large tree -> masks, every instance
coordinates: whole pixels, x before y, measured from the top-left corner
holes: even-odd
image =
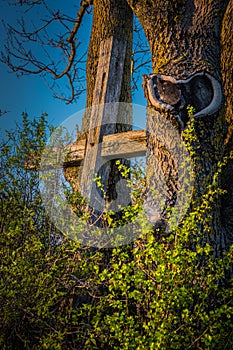
[[[150,45],[152,56],[153,76],[146,80],[145,88],[149,106],[156,112],[148,116],[148,129],[149,133],[148,146],[148,166],[154,168],[150,177],[155,176],[156,170],[154,163],[155,155],[161,159],[162,164],[167,174],[175,171],[172,161],[163,147],[156,142],[156,122],[154,117],[156,113],[176,124],[182,134],[184,132],[189,118],[185,109],[190,104],[195,109],[192,117],[194,125],[193,145],[195,152],[193,159],[195,175],[195,183],[194,196],[197,204],[201,196],[207,191],[208,185],[213,182],[213,177],[217,170],[219,161],[231,149],[232,117],[232,33],[231,35],[233,1],[222,1],[189,0],[185,1],[127,1],[141,22]],[[216,252],[223,250],[232,243],[232,182],[230,176],[232,164],[229,159],[225,172],[218,180],[223,182],[227,193],[222,202],[212,210],[212,229],[210,233],[206,233],[208,239],[215,246]],[[171,183],[177,177],[173,176],[173,180],[168,180],[168,196],[172,202],[176,190],[171,190]]]
[[[232,30],[233,0],[174,0],[170,1],[158,0],[101,0],[82,1],[73,28],[69,29],[69,38],[60,36],[58,42],[51,40],[47,42],[65,52],[68,63],[62,72],[58,72],[54,66],[44,65],[23,49],[19,39],[14,43],[16,51],[12,50],[13,36],[20,33],[11,28],[10,39],[11,46],[4,60],[15,71],[40,73],[49,72],[56,78],[67,76],[71,86],[78,81],[77,72],[77,52],[76,41],[80,24],[86,9],[93,5],[93,21],[86,67],[87,97],[87,107],[92,106],[93,92],[96,80],[100,42],[114,35],[117,39],[127,39],[127,48],[120,101],[131,102],[130,87],[130,73],[132,26],[132,13],[138,18],[144,31],[151,50],[153,71],[151,76],[144,76],[144,89],[148,104],[148,122],[147,159],[148,171],[147,178],[149,186],[155,186],[156,173],[161,169],[165,177],[166,206],[174,205],[177,199],[179,189],[177,185],[177,168],[169,151],[157,138],[158,123],[168,120],[177,130],[183,139],[187,141],[186,129],[191,122],[193,127],[191,144],[193,153],[190,154],[195,175],[192,207],[197,205],[220,170],[219,162],[223,161],[224,156],[228,156],[233,144],[232,131],[233,114],[232,109]],[[204,232],[206,239],[214,245],[217,256],[232,243],[233,215],[233,201],[232,160],[228,159],[225,167],[218,177],[219,186],[223,186],[227,192],[211,210],[211,232]],[[43,27],[33,33],[27,33],[23,22],[21,37],[35,40]],[[54,20],[67,23],[68,18],[57,12],[52,14]],[[86,113],[83,120],[82,130],[88,131],[90,114]],[[21,5],[37,5],[39,1],[20,1]],[[166,208],[164,208],[164,214],[161,218],[161,225],[166,225]],[[24,63],[34,65],[36,69],[27,69]],[[10,58],[16,58],[22,61],[18,64]],[[77,176],[75,168],[70,176]],[[187,108],[192,108],[193,113],[188,113]],[[165,128],[164,132],[168,139],[169,135]],[[72,89],[72,99],[76,95]],[[50,24],[48,19],[44,27]]]
[[[1,244],[1,321],[0,342],[4,349],[61,349],[227,349],[232,347],[232,285],[225,277],[232,260],[232,251],[222,259],[214,259],[210,245],[214,248],[214,257],[228,249],[232,241],[233,215],[233,200],[232,159],[228,156],[233,147],[232,126],[232,19],[233,1],[213,0],[83,0],[74,21],[58,12],[50,12],[52,19],[47,18],[39,30],[27,33],[24,20],[22,24],[21,39],[41,42],[63,51],[67,60],[67,67],[56,66],[50,55],[45,65],[21,44],[19,29],[10,28],[8,52],[4,61],[15,71],[29,73],[51,73],[56,79],[67,77],[71,87],[71,100],[80,95],[77,86],[81,61],[77,44],[78,28],[86,11],[93,5],[93,21],[86,66],[87,80],[87,108],[93,105],[93,91],[98,79],[99,48],[102,42],[114,36],[118,42],[125,41],[127,46],[120,97],[121,102],[131,102],[130,85],[130,68],[133,13],[137,16],[144,30],[151,49],[153,71],[151,75],[144,76],[144,89],[148,104],[147,131],[147,176],[146,205],[152,215],[158,208],[153,192],[161,178],[165,198],[159,220],[155,221],[154,230],[142,220],[141,236],[131,245],[109,250],[93,250],[67,238],[61,243],[59,234],[45,215],[37,187],[37,167],[30,176],[25,164],[35,150],[40,154],[45,136],[44,119],[38,125],[24,117],[24,128],[19,134],[19,140],[10,134],[10,140],[2,148],[2,157]],[[169,231],[169,207],[177,207],[180,192],[188,190],[190,183],[182,182],[182,167],[191,166],[194,173],[192,198],[188,209],[189,213],[173,233]],[[42,31],[55,22],[62,23],[65,33],[53,38],[46,33],[42,36]],[[88,133],[91,115],[87,110],[83,120],[82,131]],[[21,5],[46,5],[43,0],[20,0]],[[132,204],[121,218],[121,223],[137,210]],[[73,167],[67,176],[77,181],[80,169]],[[185,149],[187,158],[177,162],[179,151]],[[125,126],[117,125],[116,131],[124,131]],[[223,197],[220,186],[227,190]],[[186,146],[181,146],[182,139]]]

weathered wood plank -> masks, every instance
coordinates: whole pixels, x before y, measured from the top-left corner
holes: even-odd
[[[106,157],[111,159],[116,158],[131,158],[145,156],[146,152],[146,130],[136,130],[122,133],[118,133],[113,135],[108,135],[104,136],[101,149],[101,156]]]
[[[101,157],[112,159],[117,158],[133,158],[138,157],[145,156],[146,152],[146,130],[135,130],[133,131],[125,132],[103,136],[103,140],[101,146]],[[84,159],[85,155],[85,151],[86,139],[81,139],[67,146],[68,151],[65,159],[63,163],[63,167],[68,167],[79,166]],[[27,162],[26,166],[29,170],[32,169],[39,165],[40,161],[39,157],[32,157],[29,162]],[[49,169],[53,167],[52,164],[48,164]]]
[[[135,130],[133,131],[125,132],[103,136],[103,140],[101,146],[101,157],[112,159],[117,158],[134,158],[144,156],[146,155],[146,130]],[[83,140],[75,142],[70,145],[70,149],[68,153],[66,161],[64,163],[64,167],[80,165],[85,156],[85,142]]]
[[[114,102],[119,102],[120,98],[122,80],[126,50],[127,40],[119,40],[113,37],[101,42],[100,48],[99,61],[97,72],[96,81],[93,97],[93,103],[90,121],[90,128],[88,136],[86,150],[82,172],[80,188],[83,197],[88,199],[93,207],[98,207],[98,211],[102,211],[104,207],[104,201],[99,196],[96,185],[93,181],[96,173],[100,175],[103,181],[105,191],[106,190],[110,169],[110,165],[106,163],[101,155],[102,140],[104,135],[115,134],[119,104]]]

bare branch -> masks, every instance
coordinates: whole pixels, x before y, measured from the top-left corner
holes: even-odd
[[[77,51],[80,45],[76,38],[78,30],[82,22],[83,17],[89,6],[93,4],[93,0],[85,0],[81,2],[77,15],[75,19],[71,18],[67,15],[61,14],[59,10],[54,11],[49,8],[44,0],[34,1],[38,4],[43,5],[49,16],[42,19],[42,23],[36,27],[34,22],[29,23],[23,18],[17,23],[19,30],[9,24],[4,24],[5,30],[7,34],[7,43],[5,46],[5,51],[1,53],[1,61],[6,64],[11,70],[19,75],[26,74],[39,74],[45,76],[46,74],[56,80],[66,77],[71,95],[69,98],[64,98],[64,95],[60,96],[62,100],[66,100],[67,104],[71,102],[84,91],[83,85],[80,92],[74,85],[80,85],[79,79],[83,80],[79,75],[79,70],[83,70],[81,66],[85,63],[86,52]],[[26,0],[27,1],[13,2],[14,6],[18,4],[30,6],[35,2]],[[56,30],[58,24],[61,29],[59,34],[54,34],[54,27]],[[40,54],[35,54],[37,46],[40,46]],[[57,84],[49,84],[50,88],[56,86],[57,89]],[[59,98],[57,92],[53,91],[55,97]]]
[[[7,41],[4,52],[1,53],[1,61],[5,63],[9,68],[19,76],[25,74],[41,75],[45,79],[47,84],[55,97],[64,100],[69,103],[75,100],[85,89],[83,85],[85,66],[87,48],[83,51],[83,45],[77,39],[78,30],[85,14],[93,3],[93,0],[82,0],[75,18],[63,14],[61,10],[49,8],[45,0],[36,1],[30,0],[24,0],[19,2],[25,7],[29,7],[33,11],[32,5],[36,3],[44,8],[42,19],[34,20],[35,16],[32,16],[33,20],[28,21],[28,17],[24,17],[17,22],[17,26],[9,24],[4,24],[7,35]],[[145,39],[143,30],[140,24],[135,21],[134,28],[134,45],[133,49],[131,70],[132,78],[132,88],[136,89],[142,75],[142,67],[144,74],[151,71],[149,48]],[[66,78],[70,96],[66,97],[59,87],[59,83],[55,83],[55,81],[63,82],[63,78]],[[20,4],[15,0],[14,4]]]
[[[79,10],[76,18],[76,22],[72,30],[69,38],[67,38],[67,41],[71,43],[73,41],[76,34],[81,24],[83,16],[86,10],[89,6],[93,4],[93,0],[83,0],[81,3],[81,5],[80,10]]]

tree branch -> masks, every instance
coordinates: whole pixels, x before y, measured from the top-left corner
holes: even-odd
[[[7,34],[8,39],[5,48],[5,52],[1,52],[1,61],[6,64],[14,72],[21,74],[41,74],[50,76],[56,80],[66,77],[71,92],[71,96],[67,98],[58,95],[49,84],[55,96],[70,103],[84,90],[82,86],[81,92],[73,85],[80,84],[81,77],[78,76],[79,70],[79,66],[83,64],[86,52],[82,53],[78,59],[77,56],[78,54],[77,49],[81,43],[76,40],[78,30],[82,22],[84,15],[87,11],[88,7],[93,4],[93,0],[85,0],[81,2],[76,18],[73,19],[63,14],[61,14],[59,10],[55,11],[51,10],[43,0],[36,3],[42,4],[49,14],[49,18],[43,18],[43,23],[37,27],[31,22],[32,29],[30,31],[25,25],[26,20],[22,19],[18,22],[20,30],[15,28],[9,24],[4,24]],[[56,23],[64,27],[57,37],[53,34],[49,33],[49,29]],[[39,59],[33,54],[36,43],[42,48],[44,57]],[[55,49],[62,52],[63,60],[57,55],[51,51]],[[32,1],[22,1],[20,5],[32,5]],[[70,24],[74,25],[70,29]],[[26,48],[30,45],[30,49]]]
[[[77,32],[81,24],[84,14],[89,6],[93,4],[93,0],[83,0],[81,3],[80,8],[77,15],[75,24],[73,28],[69,37],[69,38],[65,39],[70,43],[72,43]]]

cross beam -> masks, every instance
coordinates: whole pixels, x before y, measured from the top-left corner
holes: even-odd
[[[132,158],[141,157],[146,155],[146,130],[135,130],[133,131],[125,132],[108,135],[103,136],[101,147],[101,157],[105,157],[107,159],[115,159],[122,158],[127,159]],[[85,155],[86,139],[82,138],[68,145],[67,146],[67,154],[63,163],[64,168],[80,166],[84,159]],[[34,170],[41,160],[37,157],[33,157],[27,162],[26,167],[30,170]],[[47,163],[48,168],[52,167],[52,164]],[[53,152],[56,154],[56,150],[54,148]]]
[[[133,131],[125,132],[108,135],[103,136],[103,139],[101,145],[101,149],[100,156],[110,159],[125,158],[125,159],[146,156],[146,130],[135,130]],[[64,167],[80,166],[85,157],[85,146],[86,142],[85,138],[75,142],[68,146],[67,156],[63,164]]]

